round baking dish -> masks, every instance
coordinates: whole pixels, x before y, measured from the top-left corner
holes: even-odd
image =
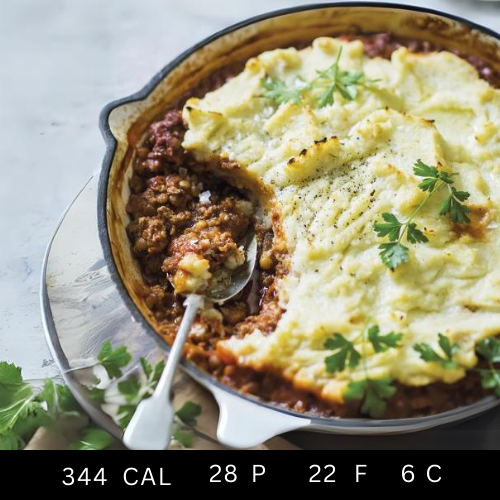
[[[132,316],[168,351],[170,347],[154,330],[155,320],[139,295],[137,284],[141,282],[140,270],[132,254],[125,228],[129,220],[124,207],[129,195],[128,180],[131,174],[133,159],[133,148],[142,138],[149,124],[159,112],[173,104],[200,80],[216,70],[233,62],[244,60],[263,51],[326,35],[386,32],[418,40],[425,40],[450,50],[459,50],[481,58],[495,69],[500,69],[500,35],[488,29],[454,16],[421,8],[379,3],[356,2],[310,5],[273,12],[247,20],[218,33],[196,45],[178,57],[157,74],[145,88],[131,96],[111,103],[102,110],[100,125],[107,147],[100,178],[98,201],[99,234],[110,273]],[[224,443],[236,447],[252,446],[282,432],[305,428],[324,432],[365,435],[406,433],[418,431],[471,418],[499,404],[498,400],[492,397],[484,398],[474,404],[431,416],[393,420],[318,418],[285,410],[234,391],[187,362],[183,362],[183,369],[215,395],[221,410],[217,437]]]

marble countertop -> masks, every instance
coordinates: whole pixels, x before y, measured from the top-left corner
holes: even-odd
[[[103,2],[98,0],[3,0],[0,4],[0,56],[3,66],[0,82],[0,119],[3,125],[0,141],[2,180],[0,184],[0,233],[4,239],[0,247],[0,360],[9,360],[22,366],[27,377],[36,378],[56,375],[57,371],[45,342],[39,309],[39,287],[41,263],[46,246],[57,225],[60,215],[92,173],[99,169],[104,149],[97,122],[100,110],[108,102],[135,92],[155,73],[176,55],[204,37],[228,25],[253,15],[280,8],[309,3],[305,0],[140,0],[119,0]],[[500,31],[500,4],[470,0],[399,0],[399,3],[418,4],[455,13]]]

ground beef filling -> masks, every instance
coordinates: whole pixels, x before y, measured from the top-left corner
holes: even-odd
[[[208,165],[196,161],[182,146],[185,129],[181,116],[183,101],[150,126],[146,141],[137,149],[133,175],[130,181],[131,194],[127,206],[131,221],[127,228],[133,252],[141,267],[144,280],[143,294],[145,303],[157,319],[159,332],[169,343],[173,342],[184,311],[182,297],[173,292],[189,285],[189,276],[185,268],[186,259],[201,258],[210,276],[224,269],[231,271],[241,263],[241,241],[252,225],[257,233],[259,248],[257,276],[237,298],[224,304],[207,308],[197,318],[188,341],[187,358],[231,387],[288,409],[326,417],[359,417],[361,404],[355,402],[343,405],[331,405],[322,401],[314,395],[295,388],[276,373],[261,373],[235,365],[231,360],[221,359],[216,350],[217,342],[234,335],[244,336],[258,329],[267,334],[273,332],[283,312],[278,302],[277,280],[287,272],[288,265],[286,251],[278,242],[279,214],[273,214],[273,227],[266,227],[255,216],[255,205],[251,203],[249,194],[237,189],[216,175],[217,170],[231,170],[235,165],[222,162],[217,165]],[[388,401],[385,418],[405,418],[441,412],[474,402],[484,396],[478,375],[473,373],[452,386],[440,383],[417,388],[399,385],[395,396]],[[389,58],[393,51],[403,45],[416,52],[428,52],[437,49],[429,43],[397,39],[385,33],[367,36],[345,37],[362,39],[368,56]],[[203,95],[221,85],[242,68],[241,64],[221,70],[199,85],[191,95]],[[481,76],[494,86],[499,86],[500,78],[484,61],[457,53],[476,67]]]
[[[258,277],[234,300],[204,310],[197,319],[188,342],[188,357],[221,378],[227,376],[226,366],[215,352],[217,342],[232,335],[245,335],[256,328],[266,332],[273,331],[282,313],[277,301],[276,278],[284,273],[286,257],[284,252],[276,248],[272,228],[263,226],[254,216],[254,204],[250,202],[247,194],[235,188],[213,173],[214,166],[196,162],[181,146],[184,131],[180,109],[168,110],[162,120],[151,124],[147,139],[137,150],[134,172],[130,182],[131,194],[127,204],[127,211],[131,219],[127,229],[133,252],[140,264],[144,280],[144,299],[147,306],[153,313],[159,325],[159,333],[172,343],[183,315],[182,296],[173,292],[181,290],[187,274],[182,265],[191,256],[202,257],[209,265],[206,271],[213,275],[222,270],[231,272],[245,260],[240,243],[252,225],[255,230],[259,243]],[[229,170],[236,165],[222,164],[218,168]],[[249,390],[253,385],[245,383]]]

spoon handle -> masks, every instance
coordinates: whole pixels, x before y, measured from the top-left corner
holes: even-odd
[[[197,313],[203,303],[203,296],[193,294],[188,296],[185,302],[186,309],[180,326],[168,357],[167,363],[153,395],[139,404],[123,436],[123,442],[128,448],[138,450],[163,450],[169,446],[172,434],[172,426],[175,415],[171,399],[171,389],[175,373],[188,335]]]
[[[181,357],[183,350],[185,344],[193,322],[199,310],[203,303],[203,297],[195,294],[191,294],[186,299],[184,303],[186,309],[180,326],[169,354],[165,368],[155,390],[153,397],[166,401],[170,401],[170,393],[177,366]]]

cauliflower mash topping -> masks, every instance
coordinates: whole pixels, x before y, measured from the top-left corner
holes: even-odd
[[[365,57],[362,43],[320,37],[308,49],[277,49],[249,60],[244,71],[202,99],[190,99],[182,112],[188,127],[183,146],[204,162],[218,156],[235,161],[273,189],[290,258],[290,271],[279,283],[279,300],[285,311],[274,332],[266,336],[258,330],[242,338],[234,337],[218,344],[242,366],[278,370],[298,387],[308,389],[331,401],[343,401],[348,384],[366,379],[394,379],[406,385],[418,386],[440,381],[453,384],[477,364],[476,343],[500,332],[500,235],[498,227],[500,196],[500,92],[490,87],[469,63],[448,52],[417,54],[399,48],[389,60]],[[373,228],[385,212],[406,221],[426,197],[412,169],[417,160],[455,174],[454,185],[471,193],[467,203],[471,223],[465,227],[439,215],[440,195],[436,194],[414,219],[429,242],[413,245],[411,259],[391,272],[381,261],[378,248],[382,241]],[[311,81],[338,59],[343,70],[360,72],[376,84],[359,86],[352,100],[337,93],[333,102],[320,108],[296,99],[279,104],[264,96],[263,79],[275,77],[291,88]],[[364,362],[331,373],[324,360],[333,353],[327,340],[338,333],[356,347]],[[397,346],[378,352],[362,333],[371,325],[378,325],[381,332],[400,332],[402,336]],[[453,363],[427,362],[414,347],[426,343],[440,353],[440,332],[453,346]]]

